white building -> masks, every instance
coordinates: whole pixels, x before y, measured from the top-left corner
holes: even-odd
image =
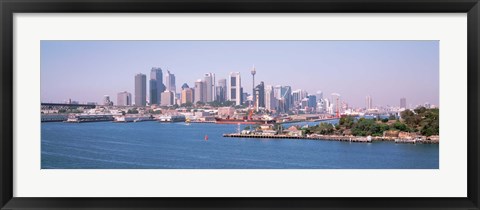
[[[204,75],[205,87],[205,91],[206,93],[205,98],[205,102],[211,102],[215,100],[215,74],[211,73],[207,73]]]
[[[274,94],[274,90],[273,86],[269,85],[267,85],[265,89],[265,108],[270,111],[275,110],[276,110],[277,104],[277,99],[276,99]]]
[[[169,106],[174,105],[174,93],[171,91],[167,91],[169,90],[162,92],[161,97],[161,105],[164,106]]]
[[[117,106],[131,106],[132,104],[132,98],[131,93],[125,91],[117,94]]]
[[[241,80],[240,73],[238,72],[232,72],[229,77],[230,79],[229,83],[228,84],[227,92],[228,100],[235,102],[236,105],[241,105],[242,103],[242,97],[241,84]]]

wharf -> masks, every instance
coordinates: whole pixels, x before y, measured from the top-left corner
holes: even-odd
[[[314,140],[318,140],[337,141],[356,142],[360,142],[369,143],[373,141],[364,137],[352,137],[330,136],[300,136],[278,135],[269,135],[247,134],[242,134],[234,133],[232,134],[223,134],[223,137],[245,138],[258,138],[279,139],[297,139]]]
[[[417,144],[415,143],[428,144],[438,144],[438,141],[418,140],[401,140],[389,137],[375,137],[367,138],[369,137],[347,136],[324,135],[306,136],[300,136],[278,135],[268,135],[250,134],[246,134],[233,133],[229,134],[223,134],[223,137],[240,138],[252,138],[275,139],[292,139],[315,140],[334,141],[349,142],[370,143],[375,142],[386,141],[398,143],[410,143]]]

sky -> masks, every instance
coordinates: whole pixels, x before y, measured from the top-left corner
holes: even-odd
[[[186,82],[192,88],[196,80],[202,79],[204,74],[210,72],[216,74],[216,80],[227,78],[230,72],[240,72],[244,91],[251,93],[252,81],[251,70],[254,65],[256,70],[255,82],[265,81],[265,85],[289,85],[293,90],[302,89],[313,95],[320,90],[327,98],[332,93],[339,93],[342,100],[346,101],[350,106],[365,107],[365,99],[367,95],[372,97],[373,106],[399,106],[400,98],[405,97],[409,106],[427,103],[439,105],[439,41],[433,41],[47,41],[43,40],[41,44],[41,102],[63,102],[69,99],[81,102],[102,102],[104,95],[108,95],[115,104],[118,92],[127,91],[134,94],[134,75],[140,73],[146,74],[149,81],[151,67],[159,67],[175,74],[177,90]]]

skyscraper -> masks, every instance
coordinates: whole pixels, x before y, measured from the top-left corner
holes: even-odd
[[[241,105],[242,103],[242,97],[241,82],[240,73],[238,72],[232,72],[229,77],[230,82],[229,82],[227,90],[228,98],[229,101],[235,102],[236,105]]]
[[[151,70],[150,79],[149,83],[150,89],[149,94],[150,92],[150,104],[160,104],[161,100],[161,93],[165,91],[166,89],[165,85],[163,83],[163,75],[162,70],[161,68],[153,67]]]
[[[407,105],[406,98],[401,98],[400,101],[400,108],[406,109]]]
[[[254,93],[255,93],[253,99],[254,97],[254,102],[255,106],[257,109],[257,111],[259,107],[265,107],[265,90],[264,83],[263,81],[258,85],[256,87]]]
[[[135,75],[135,105],[138,106],[146,106],[146,75],[144,74],[138,73],[140,74]]]
[[[284,99],[283,108],[284,111],[287,112],[289,111],[293,104],[292,96],[291,91],[291,87],[289,86],[282,86],[281,89],[281,98],[283,98]]]
[[[214,74],[210,73],[206,73],[204,76],[205,86],[205,93],[206,91],[205,98],[205,102],[210,102],[214,101],[215,95],[214,96],[215,92]]]
[[[103,101],[103,105],[108,106],[114,105],[113,104],[110,99],[110,96],[108,95],[104,95]]]
[[[194,101],[194,96],[193,91],[194,93],[193,89],[189,88],[184,88],[181,93],[181,104],[189,103],[193,103]]]
[[[216,88],[216,100],[220,102],[223,102],[227,100],[227,84],[226,79],[222,79],[218,80],[218,86]]]
[[[300,105],[299,104],[303,99],[307,98],[308,94],[307,91],[300,89],[293,91],[292,94],[292,102],[294,106]]]
[[[282,86],[278,85],[274,87],[274,97],[278,99],[282,98],[281,97],[281,92]]]
[[[372,99],[371,96],[367,95],[369,96],[366,96],[366,109],[372,109],[373,107],[372,103]]]
[[[277,100],[274,95],[274,90],[273,86],[269,85],[267,85],[265,89],[265,108],[270,111],[275,110],[277,105],[276,100]]]
[[[128,91],[124,91],[117,94],[117,105],[120,106],[131,106],[132,104],[132,100],[131,93],[126,92]]]
[[[170,73],[171,72],[167,70],[167,73],[165,77],[165,82],[166,90],[171,91],[174,93],[176,93],[176,92],[175,75]]]
[[[316,111],[317,107],[317,100],[315,95],[309,95],[307,96],[308,100],[308,106],[312,111]]]
[[[195,82],[194,93],[194,103],[201,102],[205,102],[205,92],[206,94],[205,87],[205,82],[200,79]]]
[[[316,92],[316,95],[317,101],[321,101],[323,98],[323,92],[319,90],[319,91]]]

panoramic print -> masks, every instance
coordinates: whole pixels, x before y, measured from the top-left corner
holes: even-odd
[[[181,41],[53,41],[41,41],[41,169],[439,169],[439,41]]]

